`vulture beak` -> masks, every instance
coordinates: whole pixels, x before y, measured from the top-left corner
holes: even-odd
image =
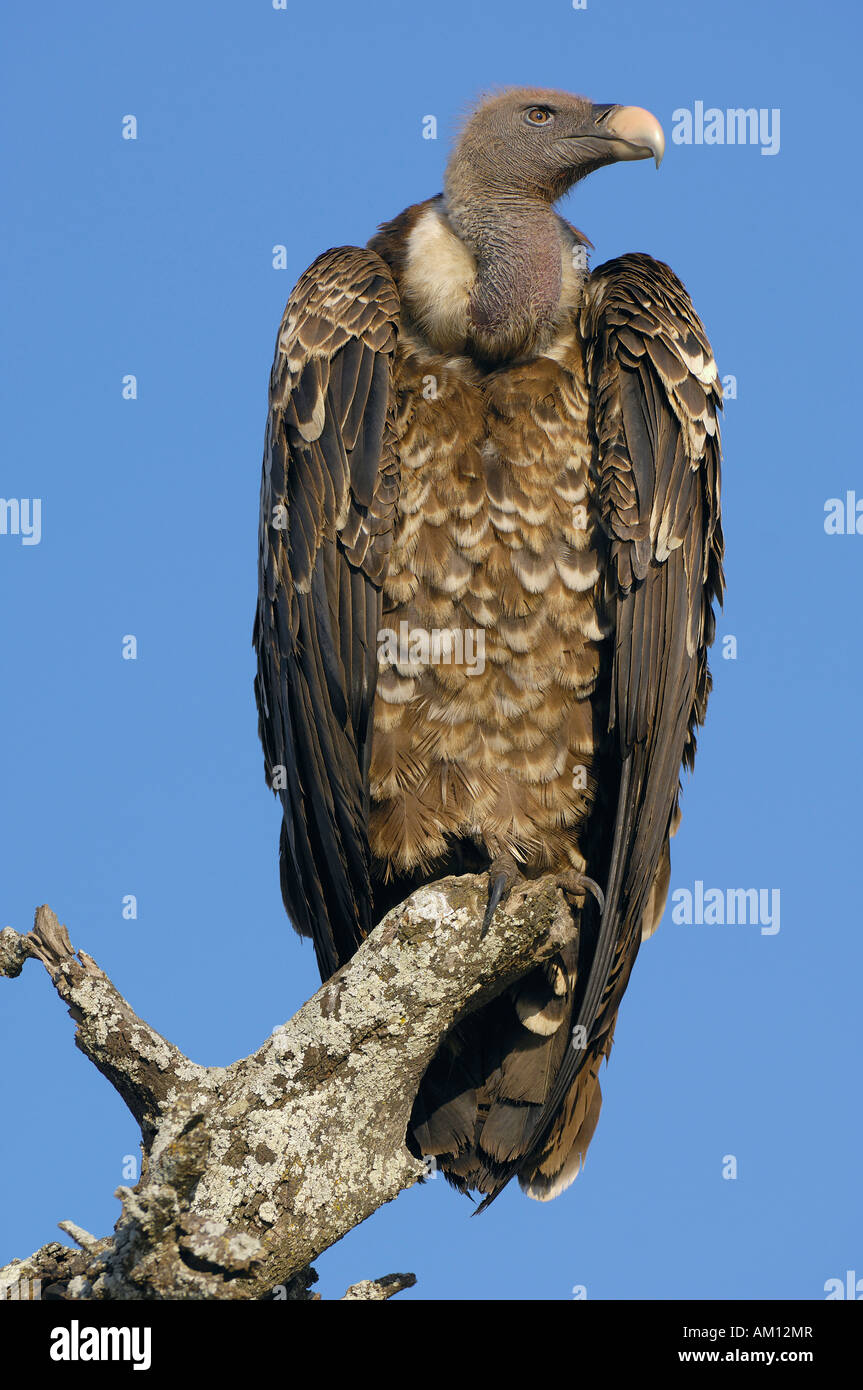
[[[653,157],[657,168],[661,165],[665,147],[665,139],[661,125],[655,116],[644,108],[604,103],[592,105],[593,124],[577,139],[600,152],[602,157],[609,160],[626,161]]]

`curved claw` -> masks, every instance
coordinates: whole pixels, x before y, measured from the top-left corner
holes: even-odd
[[[496,909],[505,899],[521,876],[515,860],[509,854],[501,854],[489,865],[489,889],[488,900],[481,931],[481,939],[487,933]]]
[[[511,887],[511,880],[505,872],[500,872],[494,876],[490,878],[488,900],[481,930],[481,937],[485,936],[490,926],[495,912],[497,908],[507,895]]]
[[[605,901],[605,896],[603,891],[595,880],[572,870],[562,877],[563,885],[573,891],[586,890],[592,894],[598,903],[600,914],[604,911]]]

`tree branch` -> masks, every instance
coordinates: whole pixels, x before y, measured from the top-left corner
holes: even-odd
[[[112,1237],[99,1241],[70,1222],[60,1223],[83,1250],[48,1245],[28,1261],[0,1270],[0,1282],[38,1277],[60,1297],[96,1299],[221,1299],[312,1298],[310,1261],[427,1171],[404,1143],[417,1086],[442,1040],[455,1024],[576,935],[572,915],[553,877],[522,884],[498,910],[485,936],[480,932],[488,885],[485,875],[449,879],[422,888],[384,918],[353,958],[253,1054],[225,1068],[198,1067],[139,1018],[88,954],[74,951],[65,929],[47,906],[38,910],[33,931],[24,938],[8,928],[0,934],[0,974],[16,976],[28,957],[40,958],[77,1025],[75,1043],[111,1082],[141,1125],[145,1162],[137,1187],[117,1189],[124,1208]],[[352,1286],[345,1299],[384,1299],[408,1285],[414,1276],[393,1275]]]

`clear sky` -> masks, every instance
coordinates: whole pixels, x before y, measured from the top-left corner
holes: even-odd
[[[267,381],[277,324],[295,278],[327,246],[366,241],[379,222],[439,190],[450,135],[465,104],[488,87],[531,82],[652,109],[667,129],[667,159],[602,169],[562,207],[595,243],[594,263],[640,249],[669,262],[687,285],[737,395],[726,406],[724,496],[729,596],[719,631],[714,695],[673,852],[672,889],[779,889],[781,926],[664,923],[640,955],[621,1013],[599,1129],[578,1182],[553,1204],[534,1204],[513,1187],[481,1218],[440,1179],[404,1194],[317,1262],[325,1298],[361,1278],[414,1269],[420,1282],[405,1298],[569,1299],[578,1284],[593,1298],[823,1298],[825,1281],[863,1267],[860,1221],[860,584],[863,536],[826,534],[824,503],[863,488],[859,443],[859,7],[853,4],[592,0],[580,11],[568,0],[362,1],[191,0],[92,6],[12,0],[4,6],[2,78],[5,297],[1,496],[41,500],[41,537],[0,533],[4,670],[0,924],[28,930],[36,903],[48,901],[142,1016],[200,1063],[223,1064],[250,1052],[318,986],[312,950],[287,927],[277,885],[278,809],[264,782],[252,689],[258,495]],[[139,1136],[120,1099],[73,1045],[73,1023],[33,962],[17,981],[0,981],[0,1262],[57,1238],[60,1218],[105,1235],[120,1212],[114,1193]],[[696,105],[765,111],[765,146],[673,142]],[[137,637],[137,661],[122,659],[124,636]],[[137,895],[137,920],[123,919],[125,894]],[[273,246],[287,247],[287,269],[273,269]],[[121,138],[127,115],[137,117],[137,140]],[[437,117],[438,139],[421,136],[427,115]],[[128,374],[137,377],[137,400],[122,398]]]

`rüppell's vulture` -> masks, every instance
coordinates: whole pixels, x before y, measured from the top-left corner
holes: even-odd
[[[459,1187],[494,1197],[514,1174],[534,1198],[552,1198],[576,1177],[599,1117],[601,1059],[609,1055],[617,1012],[639,946],[662,916],[669,880],[669,837],[677,828],[680,765],[691,766],[711,684],[706,657],[723,583],[719,501],[721,392],[711,348],[684,286],[667,266],[645,254],[627,254],[587,272],[585,239],[553,206],[579,180],[608,163],[663,156],[664,132],[649,111],[526,87],[483,99],[465,124],[445,171],[444,192],[386,222],[366,247],[329,249],[300,277],[281,322],[271,378],[261,500],[256,692],[267,777],[282,798],[281,883],[286,910],[299,933],[312,938],[324,979],[346,961],[385,912],[420,885],[453,873],[489,871],[489,912],[519,876],[559,875],[579,920],[578,944],[537,967],[447,1036],[420,1086],[409,1140]]]

